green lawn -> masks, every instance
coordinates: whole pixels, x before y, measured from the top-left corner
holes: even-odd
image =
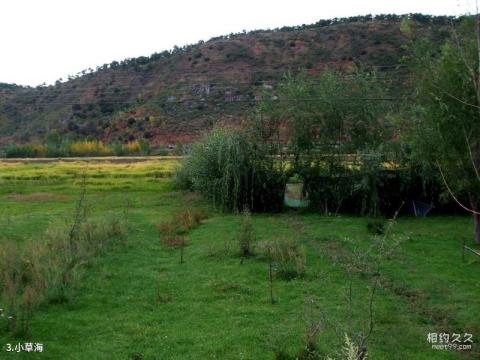
[[[0,358],[93,359],[274,359],[273,349],[281,349],[294,359],[302,349],[309,322],[321,322],[322,329],[318,337],[318,347],[322,353],[334,355],[342,347],[344,334],[350,323],[357,331],[368,319],[369,277],[347,270],[354,249],[367,249],[374,239],[366,229],[367,220],[359,217],[329,217],[313,214],[288,213],[253,215],[253,224],[257,255],[241,261],[236,249],[236,241],[242,222],[242,215],[223,215],[212,210],[196,195],[173,192],[170,177],[176,163],[170,160],[132,164],[94,164],[87,167],[87,201],[91,218],[119,217],[128,224],[127,239],[116,243],[100,256],[91,259],[85,266],[84,276],[71,302],[43,305],[35,311],[28,336],[18,338],[0,329],[0,347],[4,349],[7,343],[41,342],[45,345],[43,354],[0,352]],[[459,244],[465,239],[472,245],[473,223],[469,217],[432,217],[426,219],[400,218],[392,230],[392,236],[403,240],[395,256],[387,260],[382,268],[381,285],[373,302],[374,330],[368,343],[369,359],[478,359],[480,355],[480,261],[468,253],[463,263]],[[0,241],[14,241],[20,245],[38,239],[50,227],[71,222],[85,164],[0,164]],[[304,247],[306,256],[306,274],[304,278],[286,281],[276,277],[273,282],[274,304],[270,303],[269,264],[262,255],[266,244],[280,239],[296,240]],[[180,250],[162,245],[156,225],[183,209],[204,209],[210,216],[187,234],[188,242],[184,252],[184,263],[180,264]],[[433,350],[427,340],[427,333],[473,333],[474,350],[461,352]],[[347,293],[351,283],[353,306],[348,306]]]

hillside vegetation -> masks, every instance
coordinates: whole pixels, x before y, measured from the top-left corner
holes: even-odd
[[[427,35],[440,45],[448,35],[450,23],[457,20],[450,17],[436,17],[414,14],[409,16],[411,31],[401,32],[404,17],[394,15],[366,16],[344,19],[322,20],[314,24],[233,34],[151,55],[103,65],[94,70],[88,69],[50,86],[26,87],[9,84],[0,84],[0,144],[12,141],[23,143],[44,140],[54,128],[65,138],[72,140],[87,139],[124,143],[145,137],[152,145],[188,142],[194,139],[217,123],[241,123],[263,91],[273,90],[276,83],[289,71],[294,73],[304,70],[313,75],[328,67],[348,71],[360,65],[374,68],[383,73],[395,89],[406,87],[402,76],[409,70],[398,66],[407,51],[405,45],[417,35]]]

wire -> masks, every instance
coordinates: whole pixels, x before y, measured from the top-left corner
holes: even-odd
[[[144,103],[140,103],[137,101],[126,102],[128,101],[109,102],[110,105],[136,105],[163,104],[167,106],[169,105],[191,103],[213,104],[218,105],[222,104],[243,103],[257,103],[265,100],[263,99],[254,98],[246,99],[237,99],[211,100],[203,99],[190,98],[186,99],[167,101],[163,101],[151,100]],[[311,97],[307,98],[288,98],[268,99],[274,102],[311,102],[323,100],[326,101],[387,101],[391,102],[400,101],[404,101],[410,99],[409,97],[374,97],[370,98],[366,97],[359,98],[345,97]],[[50,102],[49,105],[89,105],[89,103],[81,104],[77,102]]]
[[[19,86],[10,90],[18,91],[21,90],[36,90],[53,89],[57,87],[66,86],[78,81],[93,77],[98,78],[104,76],[110,76],[111,80],[115,81],[119,77],[129,78],[132,74],[141,75],[141,72],[134,69],[125,69],[109,68],[104,70],[98,70],[92,73],[87,73],[78,77],[75,77],[70,80],[61,83],[57,85],[30,87]],[[293,67],[285,66],[278,69],[272,69],[252,70],[254,69],[244,70],[226,69],[222,71],[219,71],[215,69],[205,69],[200,72],[198,71],[184,71],[178,69],[181,76],[192,75],[212,76],[212,73],[208,71],[213,71],[215,76],[221,74],[236,75],[244,75],[260,73],[268,74],[269,73],[279,73],[310,71],[304,67]],[[404,64],[389,64],[387,65],[370,65],[366,66],[366,69],[386,69],[391,68],[398,69],[408,67]],[[333,64],[338,65],[334,62],[325,62],[324,65]],[[110,74],[106,74],[107,71],[111,72]]]
[[[211,86],[212,90],[229,89],[234,89],[239,86],[261,87],[262,86],[273,86],[282,80],[257,82],[253,81],[245,82],[241,81],[235,82],[210,82],[207,80],[203,81],[187,82],[183,81],[173,85],[163,87],[158,84],[139,84],[131,85],[127,87],[118,89],[118,85],[116,86],[118,90],[98,90],[98,88],[68,89],[61,92],[55,95],[64,97],[71,96],[77,97],[89,95],[94,91],[94,96],[103,95],[132,95],[132,93],[138,92],[145,93],[150,90],[157,90],[161,91],[170,90],[179,90],[183,89],[190,90],[195,87],[204,85]],[[396,82],[400,80],[409,80],[414,77],[410,74],[398,74],[391,78],[385,76],[375,76],[376,80],[389,82]],[[50,94],[38,94],[33,93],[25,94],[17,94],[11,95],[22,100],[33,99],[42,99],[42,96],[53,96]],[[355,80],[353,76],[346,76],[341,79],[344,81]],[[309,81],[308,84],[313,85],[319,85],[323,82],[313,81]],[[38,92],[43,90],[34,90]],[[172,95],[171,91],[168,95]]]

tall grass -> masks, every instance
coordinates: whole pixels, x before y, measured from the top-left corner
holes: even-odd
[[[122,225],[116,218],[108,221],[94,223],[87,221],[79,224],[74,237],[71,237],[71,228],[67,227],[58,228],[49,228],[41,239],[35,239],[20,246],[12,241],[1,241],[0,246],[0,307],[4,316],[0,317],[0,331],[6,331],[21,335],[28,335],[30,319],[35,309],[42,304],[51,303],[62,303],[70,300],[82,274],[82,270],[92,257],[105,251],[110,242],[121,237],[123,233]]]

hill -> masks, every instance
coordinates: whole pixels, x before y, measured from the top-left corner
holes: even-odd
[[[412,14],[409,23],[410,33],[400,31],[403,17],[395,15],[365,16],[344,19],[322,20],[314,24],[270,30],[262,30],[217,37],[207,41],[143,57],[114,62],[92,69],[85,70],[63,82],[58,80],[54,85],[33,88],[0,83],[0,144],[13,140],[20,143],[43,140],[51,130],[56,129],[63,137],[72,139],[93,138],[111,142],[123,142],[144,137],[154,144],[168,144],[176,141],[189,142],[218,122],[236,123],[242,120],[253,106],[258,95],[263,89],[271,89],[287,71],[297,72],[303,69],[313,75],[326,67],[349,70],[360,64],[395,75],[399,72],[397,66],[406,52],[405,46],[414,36],[427,33],[440,44],[449,34],[449,25],[454,18],[444,16],[440,17]]]

